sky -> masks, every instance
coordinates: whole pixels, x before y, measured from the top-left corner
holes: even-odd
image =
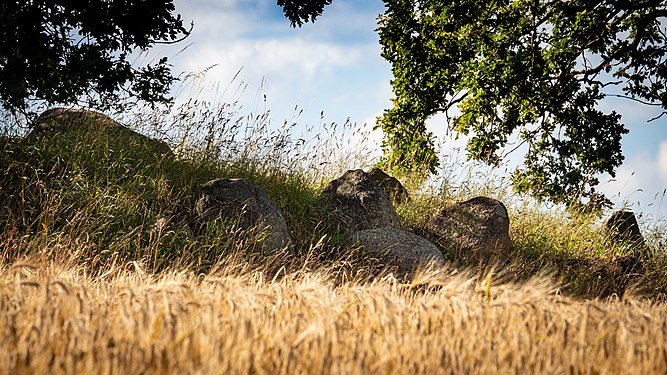
[[[324,123],[344,123],[349,119],[357,127],[369,133],[371,148],[379,151],[382,133],[371,130],[377,116],[390,106],[391,93],[391,67],[381,56],[376,32],[378,15],[385,11],[381,0],[334,0],[314,24],[306,24],[300,28],[292,28],[274,0],[175,0],[176,12],[182,15],[185,23],[195,23],[191,35],[182,43],[169,46],[156,46],[150,53],[156,56],[168,56],[175,72],[198,73],[200,91],[179,95],[201,95],[212,101],[239,101],[243,111],[254,114],[269,111],[272,123],[279,124],[285,119],[294,117],[295,112],[303,111],[297,120],[305,127]],[[643,223],[651,225],[667,215],[667,134],[666,117],[647,124],[649,119],[659,114],[655,109],[624,99],[607,99],[599,106],[606,111],[616,110],[631,132],[623,138],[624,163],[617,171],[616,177],[602,176],[600,189],[613,201],[615,209],[630,209],[641,215]],[[454,139],[454,134],[448,133],[442,116],[428,121],[429,129],[437,136],[440,149],[453,160],[465,160],[465,155],[456,153],[465,145],[465,139]],[[242,82],[248,86],[242,94],[212,88],[217,84],[222,87]],[[523,155],[513,154],[508,161],[509,165],[520,163]]]

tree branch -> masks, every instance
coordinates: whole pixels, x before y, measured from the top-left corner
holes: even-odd
[[[654,103],[641,100],[634,97],[626,96],[627,95],[613,94],[605,94],[608,96],[614,97],[631,100],[645,105],[660,107],[662,105],[658,103]]]
[[[656,120],[660,119],[663,115],[667,114],[667,111],[663,111],[661,114],[648,120],[647,123],[649,123]]]

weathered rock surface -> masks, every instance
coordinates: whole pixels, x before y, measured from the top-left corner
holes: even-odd
[[[398,275],[402,276],[409,275],[414,275],[415,270],[420,268],[429,266],[442,267],[444,264],[444,259],[440,250],[431,242],[419,236],[405,230],[393,227],[383,227],[379,228],[368,229],[356,232],[352,237],[352,242],[362,247],[365,254],[384,259],[388,267],[395,268]]]
[[[263,188],[243,179],[216,179],[202,185],[196,205],[195,210],[201,224],[212,220],[221,219],[236,223],[244,230],[255,229],[266,232],[262,247],[265,254],[269,254],[291,247],[291,240],[285,219],[281,211],[271,200],[268,194]]]
[[[610,241],[614,243],[623,243],[629,245],[635,254],[640,256],[644,254],[648,251],[648,246],[641,232],[636,218],[633,212],[629,211],[614,211],[604,224],[604,229]]]
[[[173,152],[165,142],[158,140],[152,139],[134,131],[103,114],[90,110],[83,109],[53,108],[44,112],[36,119],[34,127],[27,138],[47,137],[59,134],[74,137],[79,141],[89,144],[93,144],[114,149],[114,145],[120,144],[125,147],[141,147],[158,156],[173,156]]]
[[[347,171],[343,176],[330,182],[317,200],[327,211],[327,219],[344,231],[350,232],[367,229],[383,227],[389,227],[400,228],[400,222],[394,207],[386,193],[361,169]]]
[[[497,200],[486,197],[476,197],[467,201],[448,205],[435,214],[427,223],[424,229],[426,237],[441,245],[443,248],[452,250],[472,259],[483,259],[500,257],[508,253],[511,243],[509,235],[509,226],[510,222],[508,212],[503,203]]]
[[[620,273],[624,275],[629,278],[642,276],[645,274],[645,270],[641,262],[635,257],[625,255],[627,256],[616,256],[611,258],[611,265],[617,273]]]
[[[368,173],[369,177],[386,193],[393,202],[400,203],[408,202],[410,199],[408,192],[398,179],[387,174],[379,168],[372,168]]]

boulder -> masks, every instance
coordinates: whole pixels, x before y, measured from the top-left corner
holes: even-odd
[[[372,168],[368,173],[369,177],[386,193],[393,202],[398,203],[404,203],[409,201],[410,199],[408,192],[398,179],[387,174],[379,168]]]
[[[420,268],[429,266],[442,267],[444,264],[444,259],[440,250],[432,243],[424,238],[410,232],[394,227],[383,227],[363,230],[355,232],[352,237],[352,242],[356,245],[363,247],[363,253],[373,257],[377,257],[384,260],[387,267],[395,269],[398,276],[414,275],[415,270]]]
[[[73,126],[84,126],[88,128],[93,128],[97,129],[104,128],[114,128],[122,126],[117,122],[106,115],[91,110],[71,108],[53,108],[47,110],[37,117],[33,130],[33,134],[45,135],[60,131],[70,130],[69,128]]]
[[[218,179],[202,184],[196,206],[195,213],[200,226],[217,219],[237,223],[241,229],[246,230],[252,229],[264,232],[265,236],[262,243],[262,248],[265,254],[271,254],[287,248],[291,248],[291,240],[285,219],[281,211],[271,200],[268,194],[263,188],[243,179]]]
[[[586,278],[589,282],[583,284],[587,286],[586,295],[589,297],[607,297],[615,294],[619,297],[623,297],[628,287],[633,288],[640,287],[640,289],[650,285],[650,281],[646,279],[645,270],[641,262],[636,258],[632,256],[611,256],[613,257],[593,258],[589,258],[586,263]]]
[[[645,270],[643,265],[636,257],[625,255],[627,256],[615,256],[611,258],[611,264],[617,272],[622,274],[629,278],[634,277],[639,277],[645,275]]]
[[[426,224],[424,230],[426,236],[446,249],[452,250],[467,258],[477,260],[501,257],[508,253],[511,244],[509,234],[509,226],[510,222],[508,212],[503,203],[497,200],[486,197],[476,197],[467,201],[448,205],[435,214]]]
[[[112,149],[117,149],[117,144],[127,148],[144,148],[149,152],[158,156],[174,156],[171,148],[163,141],[152,139],[134,131],[112,119],[108,116],[94,111],[85,109],[53,108],[42,113],[36,120],[33,128],[27,139],[43,138],[58,135],[62,135],[70,137],[87,144],[94,144]]]
[[[386,193],[361,169],[347,171],[343,176],[330,182],[322,192],[317,202],[327,211],[326,215],[328,220],[340,229],[350,233],[356,230],[360,230],[383,227],[389,227],[400,228],[400,222],[394,207]]]
[[[618,244],[620,243],[629,245],[634,253],[638,255],[644,255],[648,251],[648,247],[642,234],[641,233],[637,220],[633,212],[629,211],[614,211],[604,224],[604,230],[609,240],[613,243]]]

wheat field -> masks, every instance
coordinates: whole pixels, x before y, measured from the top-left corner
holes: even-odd
[[[251,139],[232,142],[241,136],[198,131],[231,116],[225,106],[183,126],[183,145],[189,134],[209,134],[201,140],[220,140],[212,149],[193,143],[194,154],[173,160],[159,160],[119,141],[110,148],[58,138],[33,143],[7,138],[0,156],[0,374],[667,374],[667,305],[663,302],[667,289],[667,260],[662,236],[652,242],[654,251],[642,263],[651,286],[625,289],[625,278],[596,270],[594,262],[627,254],[628,248],[610,246],[593,222],[527,207],[512,207],[512,259],[494,269],[461,261],[466,257],[444,251],[454,265],[438,270],[426,270],[407,283],[381,273],[375,277],[378,265],[348,249],[342,252],[340,235],[320,219],[316,200],[324,182],[339,174],[343,164],[324,164],[332,170],[323,173],[322,160],[343,160],[344,150],[335,139],[322,147],[318,132],[316,154],[286,151],[295,144],[280,134],[259,136],[252,130]],[[153,231],[158,218],[170,217],[193,206],[196,188],[212,178],[249,178],[266,188],[283,211],[298,249],[296,257],[283,265],[273,259],[252,258],[257,239],[219,224],[194,237],[179,228]],[[429,215],[449,202],[500,192],[485,178],[465,178],[466,185],[445,179],[438,189],[397,208],[405,228],[417,229]],[[218,148],[239,155],[253,155],[258,144],[265,148],[259,157],[265,165],[244,157],[226,162],[226,156],[210,152]],[[240,119],[230,129],[264,129],[266,117],[257,117],[247,128]],[[581,298],[612,293],[610,298]],[[474,181],[483,181],[475,191]]]
[[[251,272],[242,264],[200,276],[182,269],[150,274],[137,262],[110,266],[94,275],[74,262],[32,256],[0,267],[0,371],[4,374],[64,373],[91,374],[374,374],[508,374],[664,374],[667,370],[667,306],[629,295],[623,299],[585,300],[562,296],[547,277],[537,277],[521,284],[500,282],[503,276],[488,272],[485,278],[452,269],[426,271],[407,286],[389,276],[370,282],[334,282],[329,271],[303,269],[271,277],[259,268]]]

